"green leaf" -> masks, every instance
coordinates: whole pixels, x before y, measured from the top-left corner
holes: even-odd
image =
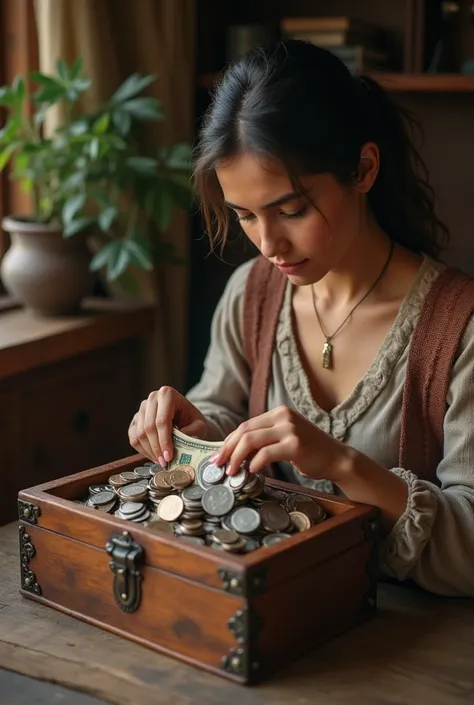
[[[65,82],[70,80],[69,73],[69,69],[67,65],[63,59],[59,58],[56,62],[56,69],[58,74],[62,81],[66,81]]]
[[[192,149],[190,144],[186,143],[179,143],[170,148],[164,160],[169,169],[186,170],[190,171],[192,163],[191,156],[192,158]]]
[[[73,79],[77,78],[80,74],[82,70],[83,66],[83,59],[82,57],[78,57],[73,63],[70,69],[70,75],[71,79]]]
[[[89,153],[90,157],[92,160],[96,160],[98,158],[100,149],[100,143],[98,137],[94,137],[91,141],[89,145]]]
[[[114,206],[108,206],[105,210],[101,212],[98,218],[98,222],[100,227],[103,232],[107,232],[110,228],[113,222],[118,214],[118,209]]]
[[[130,114],[126,112],[123,112],[118,110],[114,110],[112,114],[112,120],[115,126],[119,133],[123,136],[127,136],[131,128],[132,122],[132,118]]]
[[[45,103],[49,104],[53,104],[59,101],[64,98],[65,94],[65,89],[61,86],[56,85],[40,88],[35,94],[35,100],[38,104]]]
[[[122,104],[121,109],[138,119],[147,120],[161,119],[163,116],[160,103],[157,99],[150,97],[143,97],[127,101]]]
[[[146,270],[150,272],[153,268],[153,261],[151,256],[150,249],[147,242],[143,242],[139,240],[128,239],[124,241],[130,256],[131,263],[134,263]]]
[[[154,76],[142,76],[139,74],[132,74],[121,84],[111,97],[111,103],[117,104],[130,99],[141,92],[156,79]]]
[[[74,219],[79,210],[83,208],[86,200],[86,194],[82,193],[81,194],[77,194],[69,198],[64,205],[62,212],[62,217],[63,221],[67,227]]]
[[[26,94],[26,87],[25,82],[22,76],[16,76],[12,84],[12,88],[15,94],[16,100],[16,104],[20,109]]]
[[[0,132],[0,143],[3,142],[10,143],[12,139],[16,136],[21,126],[21,119],[19,115],[13,114],[8,120],[6,124]]]
[[[87,120],[80,118],[69,126],[69,133],[72,135],[80,135],[84,134],[88,131],[89,127]]]
[[[104,245],[93,257],[90,264],[90,269],[93,271],[98,271],[104,267],[108,265],[109,261],[114,261],[116,257],[117,252],[120,248],[120,241],[113,241]]]
[[[94,123],[92,127],[92,130],[95,135],[103,135],[107,130],[109,126],[110,122],[110,115],[107,113],[102,114]]]
[[[90,226],[95,222],[93,217],[83,217],[69,223],[65,228],[63,233],[64,237],[69,237],[75,234],[84,230]]]
[[[31,80],[42,85],[50,88],[63,89],[62,83],[54,78],[43,73],[38,71],[32,71],[30,75]]]
[[[69,191],[74,190],[82,186],[85,180],[85,173],[79,170],[69,176],[62,184],[62,189],[64,193],[68,193]]]
[[[8,162],[10,157],[17,147],[19,143],[10,143],[4,150],[0,152],[0,172],[4,169]]]
[[[152,176],[156,175],[157,171],[157,161],[150,157],[135,156],[127,158],[126,163],[127,166],[137,173],[142,174],[146,176]]]
[[[165,188],[163,186],[155,192],[153,202],[153,220],[161,231],[165,231],[170,224],[173,202],[169,194]]]
[[[16,103],[16,99],[14,91],[8,86],[4,86],[0,88],[0,106],[9,107],[14,107]]]
[[[117,279],[125,272],[131,262],[130,258],[130,254],[127,248],[124,240],[116,240],[106,244],[99,252],[95,254],[91,261],[90,268],[93,271],[97,271],[107,266],[107,279],[110,281]]]
[[[90,87],[92,82],[90,78],[86,77],[79,77],[74,79],[71,85],[71,88],[78,92],[83,92]]]
[[[38,109],[36,113],[33,116],[33,122],[36,127],[40,127],[43,123],[45,119],[46,115],[46,110],[44,109]]]

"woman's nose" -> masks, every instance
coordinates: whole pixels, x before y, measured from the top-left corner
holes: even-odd
[[[273,258],[289,250],[289,244],[285,236],[280,232],[278,227],[272,226],[262,223],[260,227],[260,243],[259,248],[263,256],[269,259]]]

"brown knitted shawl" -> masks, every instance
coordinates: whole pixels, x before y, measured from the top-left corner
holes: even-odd
[[[425,299],[417,325],[413,334],[409,353],[403,394],[399,465],[412,471],[419,477],[437,483],[436,468],[443,455],[443,426],[447,403],[446,398],[452,367],[461,338],[474,309],[474,280],[457,269],[447,268],[438,276]],[[247,282],[244,300],[243,333],[246,356],[252,372],[249,406],[249,418],[267,411],[267,398],[276,331],[287,280],[268,260],[259,257],[251,269]]]

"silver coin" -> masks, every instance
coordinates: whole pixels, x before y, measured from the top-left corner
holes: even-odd
[[[100,492],[109,491],[114,491],[112,486],[110,485],[91,485],[89,488],[89,492],[92,494],[96,494]]]
[[[199,501],[197,506],[201,506],[201,501],[204,491],[200,486],[196,485],[192,485],[187,487],[182,491],[181,495],[184,500],[188,502],[195,502]]]
[[[92,506],[97,506],[104,505],[108,504],[114,500],[115,500],[115,496],[114,492],[104,491],[92,495],[90,498],[90,502]]]
[[[208,462],[210,463],[203,469],[202,476],[203,481],[213,485],[219,483],[224,479],[226,471],[226,466],[217,466],[216,464]]]
[[[150,467],[146,466],[137,466],[139,467],[135,467],[133,471],[136,476],[140,478],[150,478],[151,476]]]
[[[120,505],[120,510],[123,514],[127,515],[139,513],[145,508],[145,504],[138,502],[125,502]]]
[[[260,545],[258,541],[252,538],[248,537],[243,537],[245,542],[243,549],[245,553],[251,552],[257,549]]]
[[[210,456],[203,459],[199,464],[196,470],[195,474],[195,478],[198,485],[204,490],[208,489],[213,486],[212,484],[203,479],[203,474],[207,466],[211,464]]]
[[[249,476],[248,472],[245,468],[241,467],[241,468],[236,474],[229,477],[228,480],[228,486],[235,490],[241,489],[247,483]]]
[[[272,546],[286,539],[291,538],[291,535],[286,533],[274,533],[266,535],[262,539],[262,544],[267,547]]]
[[[247,507],[241,507],[234,511],[231,517],[230,522],[235,531],[246,534],[255,532],[260,527],[261,521],[259,513],[254,509]]]
[[[120,488],[120,496],[125,497],[143,495],[145,488],[137,483],[133,483]]]
[[[133,471],[124,471],[120,473],[121,478],[124,480],[128,481],[132,481],[136,479],[136,475],[135,474]]]
[[[223,516],[229,512],[234,507],[235,497],[231,489],[226,487],[223,485],[216,485],[206,490],[203,495],[202,504],[205,511],[212,517],[218,517]]]

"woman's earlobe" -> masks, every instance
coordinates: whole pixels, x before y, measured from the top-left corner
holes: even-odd
[[[362,147],[358,168],[358,176],[356,186],[357,190],[361,193],[368,193],[376,180],[379,168],[379,150],[377,145],[373,143],[368,143]]]

